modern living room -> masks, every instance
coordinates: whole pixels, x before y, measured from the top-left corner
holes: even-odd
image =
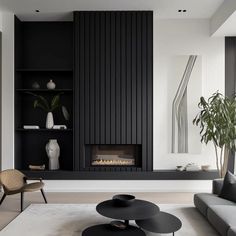
[[[48,236],[88,236],[92,235],[117,236],[133,235],[138,236],[171,235],[190,236],[236,236],[236,163],[235,159],[236,119],[236,29],[236,0],[230,0],[67,0],[0,0],[0,68],[1,92],[0,193],[0,235],[7,236],[21,235]]]

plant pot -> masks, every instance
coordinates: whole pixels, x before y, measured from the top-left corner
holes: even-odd
[[[48,112],[46,120],[46,128],[48,129],[52,129],[54,125],[53,115],[52,112]]]

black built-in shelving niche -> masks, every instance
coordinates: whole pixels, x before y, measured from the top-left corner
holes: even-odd
[[[49,139],[57,139],[61,149],[60,162],[60,171],[74,171],[73,140],[73,134],[74,130],[73,119],[73,95],[74,91],[73,62],[73,22],[22,22],[16,16],[15,21],[15,167],[21,170],[28,170],[29,164],[36,165],[46,164],[46,168],[48,168],[48,159],[45,150],[45,146]],[[46,113],[41,110],[33,108],[33,103],[34,97],[28,94],[28,92],[35,93],[50,98],[56,94],[61,93],[61,101],[68,109],[71,117],[69,122],[65,121],[60,111],[54,112],[54,120],[56,124],[67,124],[68,130],[51,130],[45,129],[45,125]],[[34,125],[39,125],[41,129],[35,130],[27,130],[23,129],[23,124]],[[46,85],[51,78],[56,84],[56,90],[47,90]],[[40,84],[40,89],[33,89],[32,85],[35,80]]]

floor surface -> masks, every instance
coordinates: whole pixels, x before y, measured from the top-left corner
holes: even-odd
[[[82,203],[95,203],[95,204],[107,199],[111,199],[116,193],[109,192],[109,193],[90,192],[88,193],[82,192],[84,193],[75,192],[77,193],[54,193],[50,192],[46,194],[49,203],[73,203],[77,204]],[[151,201],[156,203],[163,204],[193,204],[193,193],[157,193],[159,192],[152,193],[147,193],[133,193],[136,197],[142,199]],[[4,201],[0,207],[0,230],[5,226],[12,220],[20,213],[20,196],[18,193],[17,195],[7,196]],[[25,193],[25,208],[32,203],[42,203],[43,199],[40,191],[35,193]],[[0,196],[2,196],[2,193],[0,193]]]

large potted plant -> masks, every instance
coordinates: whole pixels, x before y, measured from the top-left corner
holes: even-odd
[[[218,92],[216,92],[207,100],[203,97],[201,97],[198,106],[200,108],[200,112],[198,113],[192,123],[200,127],[201,142],[203,142],[206,144],[209,142],[213,142],[215,151],[216,159],[216,166],[220,177],[224,177],[227,171],[228,162],[229,156],[231,150],[235,151],[236,127],[236,101],[235,97],[230,98],[225,96]]]
[[[46,112],[47,113],[46,124],[46,128],[49,129],[53,128],[54,124],[53,115],[53,111],[55,111],[57,109],[61,109],[62,112],[65,119],[65,120],[69,120],[69,114],[65,106],[63,106],[60,102],[60,95],[63,93],[58,94],[54,96],[53,97],[50,102],[44,97],[40,95],[33,93],[29,92],[27,93],[35,97],[37,99],[35,99],[33,104],[34,108],[39,108]]]

